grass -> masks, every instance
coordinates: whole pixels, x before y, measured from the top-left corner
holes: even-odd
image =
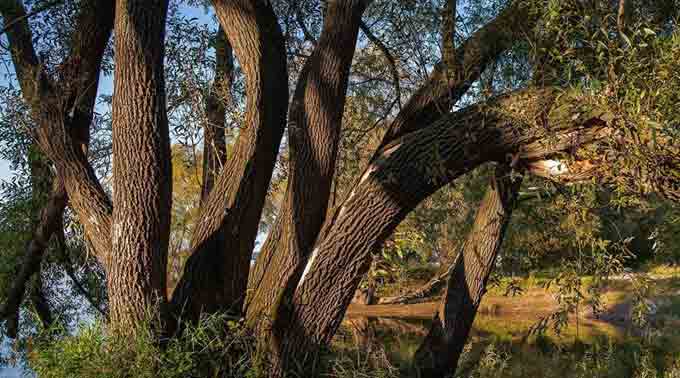
[[[514,297],[504,296],[500,289],[495,288],[487,294],[474,325],[474,332],[467,346],[456,378],[558,378],[680,378],[680,276],[676,268],[657,267],[649,270],[654,278],[647,293],[656,306],[656,312],[643,333],[585,316],[572,317],[559,334],[551,330],[543,334],[528,334],[529,329],[541,318],[555,308],[550,301],[555,291],[542,289],[547,277],[529,277],[519,282],[525,294]],[[159,348],[152,335],[141,334],[136,338],[117,337],[100,325],[83,329],[76,335],[54,340],[36,340],[29,354],[29,364],[40,377],[57,378],[77,377],[92,378],[137,377],[223,377],[256,378],[267,376],[265,358],[250,335],[227,318],[215,317],[206,319],[164,348]],[[428,309],[421,305],[424,316],[419,320],[376,318],[355,319],[353,324],[346,322],[323,359],[319,378],[369,378],[406,377],[413,371],[412,357],[429,328]],[[609,306],[628,303],[632,300],[631,281],[615,280],[608,285],[603,296]],[[593,280],[584,280],[585,287]]]

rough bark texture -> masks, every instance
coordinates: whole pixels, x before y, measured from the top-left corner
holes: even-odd
[[[207,121],[204,127],[203,166],[202,175],[201,203],[203,203],[213,188],[215,180],[226,161],[227,156],[225,127],[226,105],[230,98],[230,92],[233,79],[234,62],[232,48],[221,27],[217,31],[215,43],[215,78],[206,102],[206,111]]]
[[[235,1],[215,0],[213,4],[220,23],[233,47],[235,55],[246,76],[246,118],[231,158],[218,177],[212,190],[203,204],[192,239],[192,254],[186,264],[184,273],[173,295],[173,309],[177,314],[184,313],[186,319],[196,320],[202,312],[210,313],[222,310],[240,311],[245,298],[251,255],[258,229],[259,221],[285,126],[288,100],[288,81],[284,39],[270,3],[264,0],[241,0]]]
[[[274,341],[287,359],[309,363],[319,345],[327,344],[335,333],[362,277],[370,267],[371,253],[377,250],[405,216],[423,200],[447,183],[487,161],[503,161],[508,153],[521,152],[517,155],[522,159],[534,159],[604,137],[609,131],[602,120],[595,118],[560,121],[571,100],[561,96],[559,104],[555,103],[555,94],[548,91],[527,91],[498,99],[490,105],[476,105],[461,110],[420,131],[408,134],[385,147],[349,196],[330,216],[324,227],[292,300],[282,303],[284,313],[278,315],[288,327],[280,331]]]
[[[1,3],[0,12],[7,23],[12,23],[12,27],[7,31],[13,61],[24,99],[29,103],[33,119],[37,125],[36,138],[41,149],[54,164],[58,175],[65,185],[70,201],[98,255],[102,258],[110,249],[110,217],[112,209],[111,203],[87,161],[82,145],[89,137],[87,126],[84,131],[78,125],[89,125],[95,100],[102,57],[112,30],[114,9],[113,0],[83,2],[77,22],[76,33],[72,39],[70,54],[61,66],[57,77],[48,77],[33,48],[31,31],[25,17],[25,11],[21,1],[8,1]],[[81,130],[74,135],[72,130]]]
[[[107,230],[106,217],[110,212],[110,203],[88,164],[86,159],[89,131],[96,94],[102,57],[113,27],[113,0],[97,1],[84,1],[76,21],[75,33],[69,42],[69,54],[54,77],[47,77],[32,45],[32,36],[22,2],[9,0],[0,3],[0,13],[4,19],[14,65],[24,98],[29,105],[37,127],[36,138],[41,149],[55,164],[57,175],[53,180],[53,187],[32,239],[29,243],[20,272],[10,291],[8,300],[1,311],[9,316],[17,313],[23,297],[27,280],[39,269],[41,260],[51,236],[61,225],[61,218],[66,202],[66,189],[70,190],[75,199],[72,206],[81,217],[85,217],[82,222],[97,251],[105,251],[108,244],[108,234],[93,233],[98,220],[102,221],[102,229]],[[16,326],[16,321],[8,321],[11,335],[12,324]],[[92,198],[88,198],[90,193],[96,193]]]
[[[290,109],[289,136],[290,165],[286,198],[273,229],[270,233],[258,257],[250,282],[247,315],[249,322],[258,322],[274,316],[279,297],[291,295],[325,218],[335,169],[349,74],[362,15],[367,5],[365,0],[329,2],[321,35],[314,52],[303,68]]]
[[[416,365],[419,376],[436,378],[449,376],[454,373],[461,353],[466,342],[479,305],[486,290],[486,285],[502,243],[515,203],[521,182],[520,178],[513,178],[511,171],[507,166],[499,166],[479,207],[473,226],[448,278],[445,292],[428,334],[415,354]]]
[[[165,86],[163,69],[165,22],[168,3],[163,0],[118,0],[116,4],[115,35],[115,51],[116,59],[112,110],[114,199],[112,237],[112,250],[106,262],[110,315],[113,324],[130,327],[139,323],[153,307],[166,301],[166,260],[170,225],[171,187],[170,145],[165,100]]]

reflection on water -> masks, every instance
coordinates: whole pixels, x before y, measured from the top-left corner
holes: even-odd
[[[371,317],[353,315],[345,317],[341,328],[334,340],[335,345],[343,347],[358,347],[363,350],[372,345],[378,345],[383,348],[394,364],[409,363],[429,329],[432,320],[419,318]],[[526,350],[543,347],[536,336],[530,336],[529,331],[539,318],[497,313],[484,313],[477,316],[470,336],[471,344],[483,345],[493,341],[507,342],[517,345]],[[576,341],[590,343],[605,337],[615,340],[622,340],[625,336],[623,330],[612,325],[598,320],[581,318],[571,320],[558,336],[552,329],[539,339],[544,339],[556,344],[573,345]]]

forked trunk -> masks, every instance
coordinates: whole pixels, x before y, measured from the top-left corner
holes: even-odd
[[[283,301],[275,321],[287,327],[276,327],[276,336],[272,340],[280,352],[279,361],[297,361],[304,366],[311,366],[320,349],[328,344],[337,330],[356,289],[370,265],[372,252],[376,251],[410,211],[422,201],[444,185],[486,162],[505,160],[506,154],[521,151],[517,156],[521,159],[536,158],[605,137],[610,132],[605,122],[597,118],[581,119],[573,123],[558,121],[564,114],[557,110],[569,109],[571,99],[562,96],[557,103],[555,94],[548,91],[528,91],[510,96],[504,96],[489,104],[472,106],[461,110],[422,130],[408,134],[383,148],[375,161],[339,208],[333,211],[325,224],[292,300]],[[519,111],[526,116],[521,119],[541,120],[526,114],[545,114],[542,125],[526,124],[512,114]],[[546,144],[544,139],[553,136],[554,143]]]

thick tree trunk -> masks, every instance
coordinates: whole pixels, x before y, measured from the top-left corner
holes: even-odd
[[[217,31],[215,43],[215,77],[206,102],[206,113],[207,119],[204,128],[204,137],[201,204],[205,201],[213,187],[216,179],[226,161],[227,156],[225,127],[226,105],[230,98],[230,94],[233,77],[234,63],[233,59],[232,48],[221,27]]]
[[[286,303],[284,314],[277,314],[282,324],[289,324],[273,339],[284,358],[308,364],[320,346],[327,344],[335,333],[358,285],[370,265],[371,253],[377,250],[406,215],[422,201],[441,187],[485,162],[505,160],[506,154],[518,152],[519,159],[534,159],[604,137],[610,132],[605,122],[595,117],[561,121],[578,100],[561,97],[559,103],[555,104],[555,94],[548,91],[528,91],[498,99],[492,105],[477,105],[463,109],[420,131],[408,134],[385,147],[349,196],[330,216],[323,229],[291,303]],[[532,124],[525,124],[522,120],[531,120]],[[544,143],[549,137],[552,143]]]
[[[511,170],[504,166],[499,166],[479,207],[474,224],[447,280],[447,285],[445,293],[428,334],[415,355],[419,376],[436,378],[449,376],[454,373],[461,353],[466,342],[479,305],[486,290],[486,285],[502,243],[513,210],[521,182],[520,178],[513,178]]]
[[[245,297],[251,258],[262,210],[285,126],[288,101],[288,78],[284,39],[270,2],[265,0],[240,0],[236,1],[214,0],[213,4],[220,23],[246,76],[246,119],[231,157],[215,182],[214,187],[204,202],[192,239],[192,254],[185,266],[184,273],[173,295],[173,311],[178,315],[183,314],[184,319],[197,320],[202,312],[210,313],[228,310],[240,313]]]
[[[167,10],[167,0],[118,0],[116,4],[115,36],[115,52],[116,58],[112,112],[114,200],[112,236],[112,250],[105,264],[108,290],[111,322],[114,326],[134,330],[156,305],[163,305],[166,300],[166,277],[167,253],[170,223],[171,191],[170,143],[165,101],[165,88],[163,67],[165,21]]]
[[[438,64],[429,80],[412,97],[391,125],[382,142],[383,146],[398,137],[429,124],[443,116],[460,98],[485,69],[486,65],[517,41],[522,38],[527,30],[531,29],[538,19],[539,13],[524,2],[516,1],[499,15],[495,20],[475,33],[451,57],[452,39],[448,39],[450,49],[446,59],[448,64],[453,66],[445,70],[445,64]],[[316,182],[300,174],[301,192],[312,189],[310,183],[314,182],[315,200],[305,207],[309,209],[300,219],[310,219],[308,223],[309,231],[304,232],[301,239],[286,221],[291,212],[289,203],[284,204],[283,213],[287,217],[279,217],[274,228],[270,233],[259,256],[249,283],[248,318],[251,322],[259,319],[263,309],[267,309],[265,317],[271,316],[271,307],[284,297],[281,283],[287,272],[295,272],[287,281],[289,290],[296,282],[302,264],[306,262],[310,252],[310,245],[318,234],[318,230],[310,226],[318,223],[312,214],[320,214],[320,208],[325,212],[327,200],[324,184],[318,190]],[[300,241],[297,249],[288,242],[291,238],[287,235],[295,235]],[[313,140],[317,146],[324,146],[329,140],[321,140],[317,137]],[[453,4],[449,4],[448,11],[453,15]],[[331,14],[332,7],[326,13]],[[451,71],[459,74],[452,75]],[[523,25],[522,29],[516,26]]]
[[[320,38],[312,55],[306,62],[299,79],[290,111],[289,131],[290,165],[286,198],[275,225],[259,254],[250,282],[247,309],[247,318],[250,324],[274,317],[279,298],[291,296],[326,215],[335,168],[350,68],[356,44],[361,17],[367,5],[367,0],[349,0],[329,3]]]

